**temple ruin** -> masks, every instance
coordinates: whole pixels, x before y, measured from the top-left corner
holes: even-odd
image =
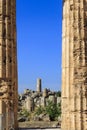
[[[63,0],[63,29],[62,40],[63,38],[62,47],[62,128],[60,129],[65,130],[87,130],[87,0]]]
[[[16,36],[16,0],[0,0],[0,130],[9,130],[13,127],[16,130],[18,128],[17,119],[17,112],[18,96],[17,74],[17,53]]]

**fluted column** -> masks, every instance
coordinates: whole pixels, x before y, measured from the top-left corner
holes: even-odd
[[[11,5],[12,15],[11,19],[12,18],[11,20],[12,24],[11,23],[12,29],[12,34],[13,32],[12,39],[13,39],[12,44],[12,60],[13,58],[12,63],[12,80],[14,88],[14,98],[15,96],[14,101],[14,109],[15,123],[15,125],[16,129],[18,125],[17,120],[17,105],[15,104],[18,104],[18,82],[17,67],[17,45],[16,40],[17,42],[16,37],[16,0],[12,1],[11,0]]]
[[[87,9],[86,11],[87,5],[87,0],[64,0],[63,5],[63,32],[62,55],[62,130],[86,130],[87,126],[87,112],[86,114],[87,108],[87,53],[86,49],[87,39]]]
[[[6,105],[6,113],[1,113],[4,115],[6,123],[6,130],[9,130],[12,125],[16,129],[18,128],[17,119],[17,107],[18,101],[17,103],[18,93],[17,74],[17,53],[16,36],[16,0],[0,0],[0,100],[2,100]],[[2,108],[3,110],[3,105]]]

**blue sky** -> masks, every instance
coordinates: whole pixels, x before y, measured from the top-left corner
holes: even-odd
[[[34,90],[36,90],[36,82],[37,78],[41,78],[42,80],[42,88],[49,88],[52,90],[60,90],[61,88],[61,56],[62,36],[61,32],[62,28],[62,0],[16,0],[17,2],[17,35],[18,55],[18,76],[19,92],[24,92],[22,91],[26,88]]]

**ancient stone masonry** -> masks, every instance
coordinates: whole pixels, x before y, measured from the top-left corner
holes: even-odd
[[[63,3],[63,33],[62,37],[63,41],[62,46],[62,130],[87,130],[87,0],[64,0]]]
[[[0,110],[0,123],[1,128],[0,130],[4,129],[8,130],[11,128],[9,127],[14,127],[16,130],[18,126],[17,125],[17,100],[18,96],[17,91],[17,60],[16,37],[16,0],[0,0],[0,105],[1,103]],[[7,107],[5,108],[7,109],[3,112],[4,107],[3,106]],[[2,124],[5,123],[5,125]]]

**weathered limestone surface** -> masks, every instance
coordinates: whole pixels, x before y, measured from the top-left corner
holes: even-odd
[[[43,97],[47,97],[48,95],[48,91],[46,87],[43,91]]]
[[[63,37],[62,50],[62,130],[87,130],[87,0],[63,0],[63,32],[62,39]]]
[[[27,97],[25,101],[25,107],[28,111],[32,112],[34,109],[34,99],[31,97]]]
[[[16,37],[16,0],[0,0],[0,101],[1,107],[0,105],[0,110],[4,110],[3,103],[5,107],[6,105],[6,111],[0,111],[0,115],[4,116],[4,120],[2,120],[2,128],[4,128],[4,126],[6,130],[9,130],[12,125],[16,130],[18,126],[17,125],[17,100],[18,96],[17,91],[17,60]],[[3,125],[4,122],[7,125]]]

